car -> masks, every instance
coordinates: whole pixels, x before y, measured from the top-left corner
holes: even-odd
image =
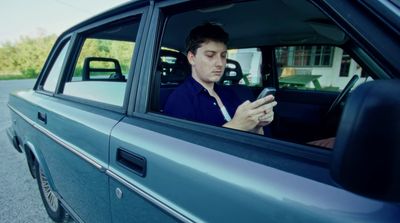
[[[387,0],[367,1],[326,0],[210,1],[155,1],[142,0],[128,2],[80,23],[60,35],[32,89],[11,93],[8,104],[13,124],[6,131],[16,150],[25,155],[32,177],[36,178],[45,208],[51,219],[60,223],[70,216],[77,222],[380,222],[398,222],[400,215],[400,138],[400,123],[398,119],[400,112],[400,66],[398,62],[400,23],[399,5],[397,1]],[[167,98],[190,74],[190,66],[186,58],[185,39],[192,28],[207,21],[218,24],[230,35],[227,65],[219,84],[224,85],[244,100],[253,101],[265,87],[275,88],[275,118],[268,128],[271,134],[267,136],[167,116],[164,109]],[[331,149],[311,142],[327,138],[335,142]]]

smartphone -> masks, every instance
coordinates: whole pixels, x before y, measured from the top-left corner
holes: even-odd
[[[272,87],[266,87],[266,89],[265,87],[259,95],[258,94],[257,100],[271,94],[274,95],[276,91],[276,89]]]

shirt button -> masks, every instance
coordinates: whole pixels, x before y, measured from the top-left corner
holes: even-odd
[[[212,104],[215,106],[218,104],[215,102]]]

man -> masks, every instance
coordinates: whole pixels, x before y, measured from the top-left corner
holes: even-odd
[[[228,35],[220,26],[209,23],[193,28],[186,41],[187,51],[187,58],[191,66],[192,73],[169,97],[165,106],[164,111],[167,115],[198,122],[261,134],[264,134],[263,127],[269,124],[273,121],[273,107],[277,104],[274,100],[274,96],[270,95],[252,102],[249,101],[241,102],[238,96],[231,90],[224,86],[216,84],[222,76],[226,65]]]

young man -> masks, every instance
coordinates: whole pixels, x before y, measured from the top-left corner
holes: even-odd
[[[197,122],[252,132],[260,134],[264,134],[263,127],[269,124],[273,121],[273,107],[277,104],[272,95],[267,96],[253,102],[248,101],[242,102],[234,91],[224,86],[216,84],[222,76],[226,65],[228,35],[220,26],[209,23],[193,28],[186,40],[187,52],[187,58],[191,66],[192,73],[169,97],[164,108],[164,112],[168,115]]]

